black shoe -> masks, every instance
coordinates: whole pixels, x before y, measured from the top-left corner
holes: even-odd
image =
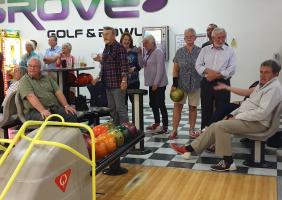
[[[220,162],[215,165],[213,165],[209,168],[213,171],[217,171],[221,172],[226,171],[233,171],[237,169],[234,162],[233,162],[230,164],[226,163],[225,160],[221,160]]]

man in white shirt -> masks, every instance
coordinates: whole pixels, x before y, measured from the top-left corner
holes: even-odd
[[[197,71],[203,78],[201,82],[201,110],[202,114],[201,125],[201,129],[205,128],[205,127],[210,125],[212,115],[215,110],[220,109],[230,102],[230,91],[216,91],[212,88],[217,85],[217,82],[221,82],[230,85],[230,78],[234,75],[236,66],[234,50],[226,45],[225,46],[226,35],[226,31],[222,28],[215,28],[212,33],[212,40],[213,44],[207,46],[202,49],[197,59],[195,66]]]
[[[282,67],[272,60],[267,60],[261,64],[260,71],[260,79],[259,83],[255,88],[247,89],[247,90],[236,88],[232,88],[226,85],[222,85],[221,88],[215,88],[218,90],[226,90],[234,92],[236,91],[242,94],[250,95],[250,97],[243,102],[238,109],[237,109],[221,121],[212,124],[196,139],[189,146],[178,146],[172,143],[170,147],[179,153],[186,159],[190,158],[192,152],[196,152],[198,154],[202,153],[206,148],[215,143],[215,154],[224,158],[218,164],[211,166],[211,170],[222,171],[237,170],[232,157],[231,136],[232,134],[244,137],[244,134],[249,133],[247,134],[262,132],[266,131],[270,126],[271,121],[273,114],[273,112],[282,100],[282,88],[281,84],[277,78]]]

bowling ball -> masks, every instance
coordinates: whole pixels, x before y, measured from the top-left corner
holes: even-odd
[[[89,135],[87,134],[83,134],[83,137],[85,141],[87,148],[90,159],[92,154],[90,153],[92,153],[91,150],[91,140]]]
[[[114,130],[109,133],[109,134],[113,135],[115,138],[115,139],[117,146],[118,147],[122,146],[124,143],[124,138],[122,132],[119,130]]]
[[[124,143],[128,143],[132,140],[132,136],[131,135],[127,129],[124,129],[122,132],[124,139]]]
[[[97,137],[102,134],[104,134],[108,132],[108,128],[106,126],[102,125],[98,125],[96,126],[92,129],[94,133],[95,137]]]
[[[82,86],[81,85],[91,84],[91,83],[93,79],[92,75],[90,74],[84,73],[82,73],[78,75],[77,80],[78,85]]]
[[[115,128],[115,124],[114,126],[113,122],[110,121],[110,122],[103,123],[102,125],[108,128],[109,131],[114,129]]]
[[[184,97],[184,92],[180,89],[178,88],[170,92],[170,97],[173,102],[180,102]]]
[[[97,138],[95,145],[95,150],[96,160],[98,160],[103,158],[108,154],[106,142],[105,144],[104,140],[100,139],[99,141]]]
[[[128,133],[132,136],[130,137],[135,138],[137,136],[138,132],[136,127],[133,123],[127,122],[123,123],[122,125],[127,131],[128,129]]]
[[[106,145],[108,155],[110,153],[111,153],[116,150],[117,146],[116,144],[115,137],[113,135],[109,134],[101,134],[103,135],[98,135],[100,136],[96,139],[101,140],[103,140]]]
[[[131,141],[131,136],[127,129],[123,126],[121,125],[117,126],[116,125],[116,130],[118,130],[123,134],[124,138],[124,143],[127,143]]]

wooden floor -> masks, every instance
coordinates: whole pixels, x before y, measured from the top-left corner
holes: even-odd
[[[183,169],[152,167],[146,167],[139,165],[126,165],[126,168],[130,170],[126,175],[114,177],[99,174],[96,179],[97,193],[97,200],[181,200],[190,200],[194,199],[205,200],[259,200],[277,200],[277,186],[275,177],[258,176],[244,175],[232,173],[222,173],[199,171]]]

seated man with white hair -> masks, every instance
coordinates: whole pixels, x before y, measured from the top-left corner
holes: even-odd
[[[35,51],[35,43],[32,41],[27,41],[25,45],[26,53],[23,55],[19,64],[22,67],[27,67],[28,62],[32,57],[36,57],[36,58],[40,59],[40,57]]]
[[[47,117],[52,114],[58,114],[62,116],[66,121],[73,122],[77,121],[76,110],[68,104],[64,95],[55,81],[49,76],[45,76],[41,74],[41,63],[39,59],[35,58],[31,58],[28,63],[27,69],[28,73],[24,76],[22,78],[19,89],[20,97],[23,102],[25,118],[27,120],[43,120]]]

